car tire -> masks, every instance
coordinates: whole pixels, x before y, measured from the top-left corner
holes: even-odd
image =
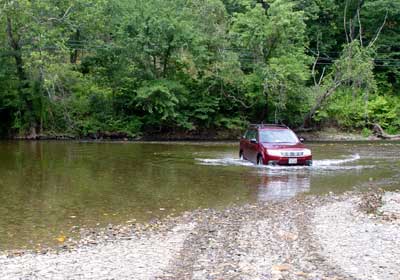
[[[239,159],[242,160],[244,159],[243,152],[244,151],[240,151],[239,154]]]

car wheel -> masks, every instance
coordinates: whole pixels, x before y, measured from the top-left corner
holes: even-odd
[[[243,152],[244,151],[240,151],[239,154],[239,159],[242,160],[244,159]]]

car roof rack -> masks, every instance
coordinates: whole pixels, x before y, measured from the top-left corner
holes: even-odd
[[[254,128],[261,128],[274,127],[278,127],[287,128],[289,127],[283,124],[266,124],[262,123],[260,124],[250,124],[249,127]]]

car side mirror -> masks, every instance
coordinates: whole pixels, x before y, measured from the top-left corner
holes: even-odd
[[[302,144],[305,140],[303,137],[300,137],[299,139]]]
[[[253,144],[257,144],[258,143],[256,139],[254,138],[249,141]]]

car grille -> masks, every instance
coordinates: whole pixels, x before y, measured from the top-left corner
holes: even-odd
[[[285,157],[300,157],[304,155],[304,152],[281,152],[281,155]]]

